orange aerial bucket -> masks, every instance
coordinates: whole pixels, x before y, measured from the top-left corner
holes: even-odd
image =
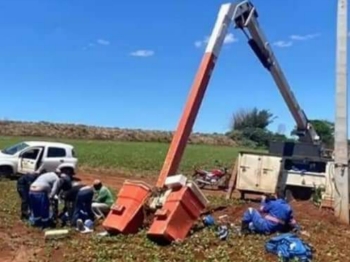
[[[114,233],[121,233],[126,234],[137,233],[139,229],[143,224],[144,218],[143,206],[150,196],[151,194],[151,187],[147,184],[141,181],[132,181],[128,180],[124,182],[124,184],[119,192],[118,197],[115,203],[111,208],[110,212],[106,218],[103,222],[102,226],[109,232]]]
[[[147,236],[151,239],[157,242],[171,242],[175,240],[181,240],[185,239],[194,223],[196,222],[207,205],[208,201],[199,189],[196,184],[191,182],[184,186],[173,189],[166,199],[162,208],[156,211],[155,216],[150,228],[147,233]]]

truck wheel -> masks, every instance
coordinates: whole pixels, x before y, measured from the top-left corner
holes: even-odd
[[[298,188],[295,193],[295,196],[297,200],[304,201],[310,200],[312,196],[312,192],[313,193],[311,188]]]
[[[0,166],[0,178],[7,178],[11,177],[11,176],[13,173],[13,171],[11,167],[9,166]]]
[[[287,187],[285,191],[285,198],[287,202],[290,202],[294,200],[299,201],[306,201],[311,199],[312,195],[312,190],[311,188],[301,187]]]

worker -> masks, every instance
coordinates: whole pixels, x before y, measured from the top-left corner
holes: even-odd
[[[52,190],[55,192],[52,192],[53,196],[50,200],[50,203],[52,211],[51,222],[56,223],[58,218],[59,212],[59,201],[60,195],[61,195],[68,191],[72,188],[72,177],[66,174],[62,173],[61,174],[59,178],[58,186],[54,189]]]
[[[95,215],[96,219],[101,219],[105,217],[105,215],[107,215],[109,211],[111,206],[113,205],[114,201],[113,195],[107,187],[103,185],[101,181],[97,179],[97,180],[94,181],[93,186],[97,194],[93,201],[92,206],[92,210]]]
[[[64,201],[64,206],[61,213],[60,213],[59,217],[62,221],[63,227],[67,222],[72,220],[73,214],[78,193],[81,188],[85,186],[85,185],[78,181],[76,181],[72,183],[72,187],[68,190],[61,194],[60,198]]]
[[[267,196],[263,195],[261,201],[260,212],[254,208],[250,208],[244,213],[242,221],[242,233],[248,233],[269,234],[276,233],[274,232],[288,231],[291,229],[295,230],[299,230],[299,227],[296,222],[293,215],[293,211],[290,205],[284,200],[280,194],[276,194],[275,196]]]
[[[30,189],[29,195],[32,217],[33,220],[32,223],[35,226],[39,226],[45,228],[49,226],[52,221],[52,215],[50,218],[50,201],[54,200],[62,189],[66,189],[67,185],[71,182],[70,177],[62,173],[60,169],[56,169],[55,172],[48,172],[41,175],[31,184]],[[53,213],[55,214],[58,207],[54,207]]]
[[[74,209],[71,220],[71,226],[76,227],[78,226],[77,223],[79,221],[83,222],[87,220],[94,220],[94,215],[92,211],[92,202],[94,195],[94,190],[92,186],[83,186],[77,191],[74,207]]]
[[[41,171],[39,170],[34,172],[25,174],[20,177],[17,181],[17,191],[21,200],[21,213],[20,218],[21,220],[25,220],[29,219],[30,211],[29,200],[29,196],[30,186],[41,173]]]

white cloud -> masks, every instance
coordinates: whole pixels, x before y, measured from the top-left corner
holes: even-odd
[[[273,43],[274,46],[282,48],[286,48],[292,46],[293,44],[293,42],[291,41],[284,41],[280,40],[282,41],[277,41]]]
[[[233,33],[230,33],[225,36],[224,41],[223,43],[226,44],[230,44],[238,41],[238,38],[235,37]],[[209,37],[207,36],[202,40],[198,40],[194,42],[195,47],[199,48],[207,44],[209,40]]]
[[[209,38],[207,35],[203,40],[199,40],[195,41],[194,46],[195,44],[195,47],[199,48],[203,46],[208,43],[209,39]]]
[[[238,41],[238,39],[233,35],[235,34],[230,33],[228,34],[227,34],[224,40],[224,44],[228,44],[233,43]]]
[[[310,40],[320,36],[319,32],[314,34],[298,35],[292,35],[291,34],[290,39],[297,41],[301,41]]]
[[[101,45],[110,45],[110,41],[103,39],[98,39],[96,42]]]
[[[297,35],[298,34],[290,35],[289,38],[291,40],[286,41],[282,40],[274,42],[273,45],[277,47],[284,48],[290,47],[295,43],[293,42],[300,41],[304,41],[311,40],[315,38],[320,36],[322,34],[316,33],[315,34]]]
[[[95,48],[97,44],[98,45],[102,45],[107,46],[111,44],[110,41],[103,39],[97,39],[96,41],[88,43],[84,48],[83,46],[83,50],[87,50],[93,48]]]
[[[141,57],[149,57],[155,55],[155,52],[152,50],[137,50],[129,54],[132,56]]]
[[[199,48],[203,45],[203,41],[195,41],[194,46],[195,44],[195,47]]]

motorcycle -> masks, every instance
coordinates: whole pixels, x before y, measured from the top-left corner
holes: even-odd
[[[225,189],[227,188],[228,172],[228,168],[224,167],[219,168],[213,169],[209,171],[195,168],[193,175],[193,179],[198,186],[198,187],[202,189],[207,186],[215,187],[219,189]]]

